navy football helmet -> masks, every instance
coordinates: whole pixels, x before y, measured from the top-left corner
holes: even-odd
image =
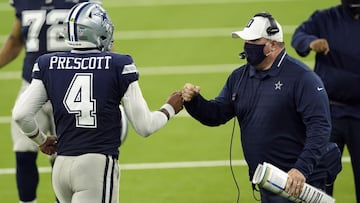
[[[100,4],[85,2],[76,5],[71,9],[65,21],[64,34],[66,44],[71,47],[76,49],[89,48],[96,48],[102,51],[106,51],[111,49],[112,44],[113,40],[113,35],[114,27],[110,18],[104,8]]]

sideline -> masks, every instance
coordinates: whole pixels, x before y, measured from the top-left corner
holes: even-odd
[[[213,161],[200,161],[178,162],[170,162],[148,163],[134,163],[124,164],[120,163],[119,166],[120,166],[120,170],[143,170],[164,169],[168,169],[191,168],[214,167],[228,167],[230,163],[229,164],[229,160],[217,160]],[[15,174],[15,169],[13,168],[2,168],[4,169],[0,169],[0,175]],[[247,166],[245,160],[233,160],[232,163],[233,166]],[[40,173],[50,173],[51,171],[51,167],[40,167],[38,168]],[[350,163],[350,157],[347,156],[342,158],[342,163]]]

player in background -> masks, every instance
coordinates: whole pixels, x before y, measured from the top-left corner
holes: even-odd
[[[117,203],[119,190],[119,170],[118,161],[120,141],[119,133],[121,129],[121,113],[118,106],[122,102],[127,117],[137,133],[146,137],[160,129],[177,113],[183,108],[183,102],[180,91],[173,93],[159,111],[150,111],[144,98],[138,82],[139,74],[131,55],[110,53],[113,40],[113,25],[105,10],[99,4],[87,3],[80,3],[72,8],[66,20],[65,33],[66,42],[72,49],[71,51],[46,54],[39,57],[33,68],[33,79],[30,85],[19,98],[13,110],[13,118],[19,126],[23,133],[39,145],[42,152],[49,154],[58,153],[53,168],[52,181],[54,190],[61,203],[98,203],[102,202]],[[49,99],[53,106],[57,138],[53,136],[46,136],[39,127],[34,116]]]
[[[338,144],[342,153],[346,144],[351,158],[355,187],[355,191],[357,203],[360,203],[360,88],[360,19],[360,0],[341,0],[340,4],[321,10],[316,10],[302,23],[298,26],[293,35],[291,44],[296,51],[300,56],[305,57],[312,51],[315,53],[315,65],[314,70],[320,77],[323,81],[329,97],[331,113],[332,127],[330,140]],[[333,189],[332,185],[326,189],[328,193],[332,193]]]
[[[28,86],[31,81],[31,74],[33,65],[38,57],[43,54],[56,51],[61,51],[70,49],[65,44],[63,39],[60,34],[62,30],[62,24],[70,8],[76,4],[80,0],[11,0],[10,3],[15,10],[15,20],[12,31],[8,38],[5,42],[0,52],[0,68],[4,66],[17,58],[23,48],[25,48],[25,58],[23,59],[22,76],[22,85],[19,94],[21,94]],[[12,120],[11,125],[11,131],[13,143],[13,149],[15,153],[16,161],[16,175],[17,187],[20,203],[36,203],[36,191],[39,181],[39,176],[36,163],[38,148],[31,140],[21,134],[19,130]],[[38,122],[42,131],[51,134],[55,134],[52,110],[50,103],[46,103],[36,116]],[[99,0],[92,2],[102,3]],[[80,2],[86,2],[81,0]]]

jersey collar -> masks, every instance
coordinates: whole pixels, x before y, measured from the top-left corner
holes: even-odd
[[[96,53],[101,53],[101,51],[97,49],[93,49],[83,50],[79,50],[73,49],[72,48],[71,53],[83,54]]]

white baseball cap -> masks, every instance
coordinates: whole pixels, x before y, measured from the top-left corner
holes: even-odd
[[[239,31],[232,32],[232,37],[235,38],[241,38],[245,40],[255,40],[263,37],[264,38],[272,40],[279,42],[283,42],[283,33],[281,25],[267,13],[261,13],[261,15],[256,15],[251,19],[250,20],[244,28],[243,30]],[[271,26],[271,20],[273,20],[273,26]],[[267,17],[263,15],[268,15]],[[276,22],[276,26],[274,26],[275,24]]]

